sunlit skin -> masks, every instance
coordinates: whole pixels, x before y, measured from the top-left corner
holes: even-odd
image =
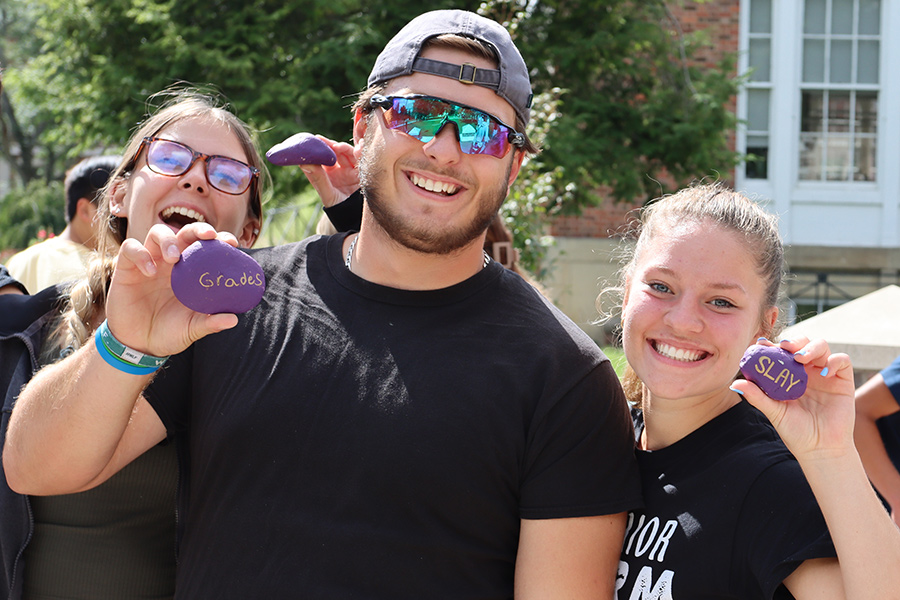
[[[736,233],[710,223],[677,225],[656,234],[642,251],[640,259],[626,284],[626,294],[623,307],[623,342],[627,360],[645,386],[644,411],[650,438],[643,441],[648,449],[664,448],[739,402],[739,396],[729,389],[745,349],[765,333],[764,323],[773,323],[777,314],[776,308],[763,309],[765,284],[744,241]],[[666,414],[666,428],[649,426],[655,417]]]
[[[204,161],[197,159],[186,173],[173,177],[158,174],[147,167],[145,147],[127,184],[118,187],[111,200],[111,209],[118,209],[117,215],[128,218],[128,236],[142,242],[153,225],[166,223],[176,233],[183,223],[173,218],[164,219],[164,210],[173,207],[183,207],[201,215],[203,219],[217,230],[235,233],[241,246],[250,247],[255,239],[253,231],[259,229],[259,222],[248,213],[250,190],[238,195],[230,195],[211,187],[206,178]],[[248,159],[239,141],[226,125],[213,119],[190,118],[175,122],[158,133],[157,137],[178,141],[202,153],[227,156],[246,163]]]
[[[448,255],[455,260],[441,263],[443,272],[450,274],[458,281],[473,274],[480,268],[484,231],[505,197],[508,186],[517,176],[523,153],[511,151],[502,160],[492,156],[464,154],[460,149],[455,126],[448,124],[427,144],[401,132],[387,129],[379,108],[370,120],[358,114],[354,127],[355,153],[360,162],[369,162],[367,180],[377,187],[379,219],[367,208],[363,216],[363,232],[356,250],[361,275],[370,280],[410,288],[392,275],[402,273],[406,260],[424,267],[421,254],[436,254],[435,259],[445,261]],[[508,123],[515,123],[515,112],[511,105],[490,89],[432,75],[416,73],[391,80],[383,94],[388,95],[425,94],[473,106],[491,114]],[[470,62],[479,67],[492,68],[491,62],[457,50],[431,48],[423,53],[425,57],[456,63]],[[364,258],[367,244],[377,244],[393,256],[377,265],[367,265]],[[425,181],[442,184],[444,192],[424,189]],[[393,222],[390,233],[378,222],[386,219]]]

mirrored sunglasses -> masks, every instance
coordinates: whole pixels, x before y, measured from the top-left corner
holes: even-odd
[[[147,164],[152,171],[165,176],[178,176],[187,172],[198,158],[204,161],[207,181],[214,188],[229,195],[239,195],[247,190],[259,174],[259,169],[238,160],[223,156],[199,153],[183,143],[156,137],[145,137],[135,156],[135,161],[145,146],[147,147]]]
[[[455,124],[461,151],[467,154],[486,154],[502,159],[508,152],[511,146],[521,147],[525,145],[525,136],[488,113],[472,107],[434,97],[420,95],[400,96],[389,96],[375,95],[369,100],[370,106],[383,108],[385,123],[391,129],[398,130],[424,143],[431,141],[448,122]]]

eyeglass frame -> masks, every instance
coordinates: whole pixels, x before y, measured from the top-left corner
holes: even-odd
[[[396,95],[386,96],[382,94],[375,94],[368,99],[369,106],[373,108],[377,107],[385,111],[393,108],[393,100],[396,98],[413,100],[420,99],[426,99],[435,100],[455,107],[474,111],[486,116],[500,125],[508,129],[507,140],[511,145],[521,150],[526,144],[525,134],[518,131],[494,115],[476,107],[434,96],[424,94]],[[503,159],[506,155],[499,157],[486,153],[475,153],[469,155],[485,155]],[[449,118],[434,135],[435,138],[447,123]],[[460,143],[458,126],[456,138],[458,144]],[[408,133],[400,132],[413,138],[418,139]]]
[[[149,145],[156,141],[163,141],[178,145],[190,151],[192,155],[191,161],[183,172],[175,175],[159,172],[147,161],[147,165],[153,172],[166,177],[179,177],[190,171],[198,158],[204,160],[204,174],[208,184],[213,188],[225,194],[237,196],[249,191],[258,181],[260,174],[260,169],[237,159],[223,155],[209,155],[195,150],[183,142],[155,136],[145,136],[142,140],[134,156],[130,162],[132,166],[136,165],[139,158],[145,147],[148,147],[148,158],[149,156]],[[245,166],[251,171],[251,177],[246,188],[239,192],[231,192],[221,189],[211,182],[209,175],[209,161],[214,158],[219,158],[236,162]]]

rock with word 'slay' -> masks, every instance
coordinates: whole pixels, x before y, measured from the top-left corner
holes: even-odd
[[[214,239],[196,241],[184,250],[178,263],[174,265],[171,275],[171,286],[175,295],[182,304],[192,310],[206,314],[229,313],[244,313],[255,307],[261,301],[265,288],[265,278],[262,268],[252,257],[222,241]]]
[[[747,349],[740,362],[740,370],[746,379],[758,385],[770,398],[783,401],[797,399],[805,393],[807,386],[807,374],[803,365],[796,361],[791,353],[779,347],[754,344]]]
[[[310,133],[302,132],[290,137],[269,149],[266,153],[266,158],[273,164],[281,166],[292,165],[317,164],[331,166],[336,163],[336,154],[326,143]]]

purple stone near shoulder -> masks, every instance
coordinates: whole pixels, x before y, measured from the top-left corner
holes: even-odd
[[[761,388],[770,398],[781,401],[797,399],[805,393],[808,379],[804,366],[796,361],[791,353],[779,347],[754,344],[747,349],[740,362],[740,371],[747,380],[751,381]]]
[[[244,313],[255,307],[261,300],[265,290],[265,278],[262,268],[252,257],[222,241],[216,240],[201,240],[193,243],[184,250],[178,263],[174,265],[171,275],[171,286],[176,297],[185,306],[195,311],[207,314],[228,313]]]
[[[315,164],[330,166],[334,165],[337,159],[333,150],[324,142],[311,133],[300,132],[273,146],[266,154],[266,158],[272,163],[281,166],[292,165]]]

